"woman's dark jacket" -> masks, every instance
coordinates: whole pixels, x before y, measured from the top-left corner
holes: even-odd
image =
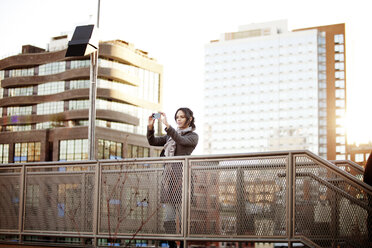
[[[172,138],[176,143],[175,156],[190,155],[195,148],[198,142],[198,134],[192,131],[184,133],[183,135],[178,134],[176,130],[172,127],[171,126],[168,128],[164,130],[168,133],[167,134],[163,136],[157,137],[154,136],[154,130],[150,130],[148,129],[147,133],[147,137],[148,141],[151,146],[164,146],[169,138],[172,137]]]
[[[161,190],[161,202],[164,203],[179,204],[182,200],[182,173],[183,169],[182,167],[182,163],[167,163],[164,169],[160,192]],[[165,136],[155,137],[154,130],[147,130],[147,138],[150,145],[155,146],[164,146],[170,137],[176,142],[175,156],[190,155],[195,148],[198,142],[198,136],[194,131],[187,132],[181,135],[177,133],[175,129],[170,126],[170,127],[164,130],[168,133]],[[161,153],[164,154],[164,149]]]
[[[364,179],[363,181],[368,184],[372,186],[372,152],[371,152],[367,161],[364,172]]]

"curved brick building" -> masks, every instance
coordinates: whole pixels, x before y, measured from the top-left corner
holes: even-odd
[[[88,56],[84,57],[65,57],[68,39],[67,35],[52,38],[47,50],[28,45],[23,46],[21,54],[0,59],[0,163],[47,161],[59,161],[82,160],[88,159],[88,129],[90,60]],[[104,159],[154,156],[159,152],[149,147],[146,138],[147,117],[154,112],[160,111],[162,107],[162,66],[144,52],[134,48],[133,45],[120,40],[100,42],[99,51],[96,110],[96,159]],[[162,127],[157,127],[158,132]]]

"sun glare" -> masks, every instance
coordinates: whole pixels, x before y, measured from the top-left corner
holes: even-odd
[[[372,143],[372,118],[361,111],[353,111],[346,114],[346,127],[347,141],[349,144],[353,144],[357,144],[355,145]]]

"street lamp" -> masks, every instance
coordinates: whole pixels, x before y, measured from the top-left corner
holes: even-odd
[[[88,157],[89,160],[95,160],[95,131],[96,109],[95,105],[97,89],[96,88],[98,65],[98,56],[99,44],[97,32],[96,28],[92,25],[87,25],[83,26],[77,26],[72,37],[71,41],[69,41],[68,46],[65,57],[70,57],[83,56],[90,55],[90,87],[89,98],[90,102],[89,113],[88,141],[89,144]]]
[[[96,28],[91,24],[92,25],[77,26],[75,30],[71,40],[68,44],[68,48],[65,57],[83,56],[94,53],[98,50],[98,37]]]
[[[98,69],[98,62],[99,44],[98,33],[100,13],[100,0],[98,0],[97,17],[97,29],[93,25],[77,26],[75,30],[72,38],[68,45],[65,57],[85,56],[90,54],[90,87],[89,98],[90,102],[89,113],[88,144],[89,142],[88,159],[91,160],[95,160],[95,131],[96,109],[95,105],[97,89],[96,88]]]

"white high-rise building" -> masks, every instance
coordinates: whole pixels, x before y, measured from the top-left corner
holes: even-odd
[[[204,153],[210,154],[271,151],[302,149],[307,149],[325,158],[330,159],[327,153],[329,149],[330,134],[329,115],[333,115],[327,109],[330,94],[327,93],[326,32],[315,29],[292,32],[287,31],[287,21],[278,21],[267,23],[241,26],[238,32],[223,34],[220,40],[209,43],[205,47],[204,122]],[[342,96],[345,102],[345,92]],[[332,113],[336,111],[335,107]]]

